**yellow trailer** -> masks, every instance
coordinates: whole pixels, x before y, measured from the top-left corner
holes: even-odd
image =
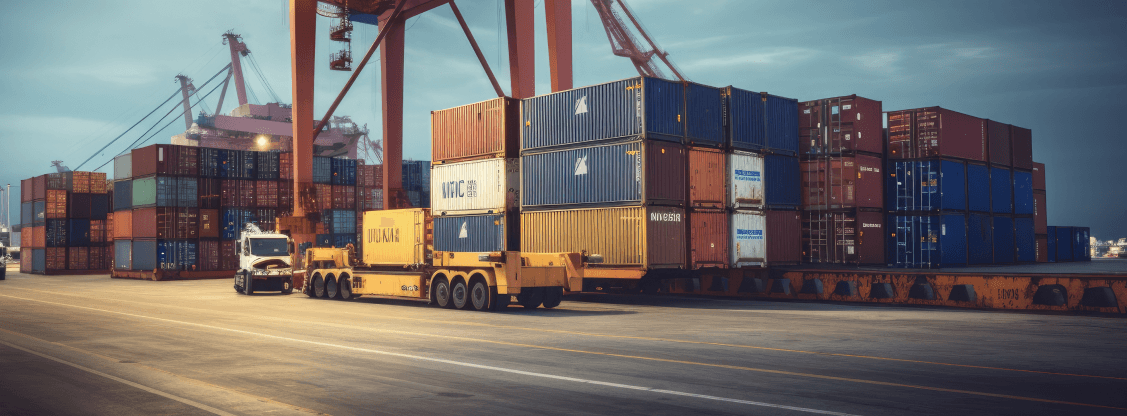
[[[481,311],[504,309],[513,300],[526,308],[559,306],[564,291],[579,291],[582,287],[582,270],[587,262],[600,262],[601,256],[584,256],[579,253],[526,253],[511,251],[480,253],[432,251],[431,224],[428,209],[403,209],[365,212],[363,218],[363,252],[358,256],[354,247],[336,248],[309,248],[304,254],[305,282],[301,291],[311,297],[337,299],[350,299],[363,295],[372,295],[424,299],[440,307],[477,310]]]

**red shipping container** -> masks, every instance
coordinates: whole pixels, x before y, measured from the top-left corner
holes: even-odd
[[[766,229],[765,234],[767,250],[767,263],[771,265],[796,264],[802,262],[802,225],[799,211],[781,211],[767,210],[765,214]]]
[[[509,158],[516,158],[520,149],[519,137],[520,131],[520,100],[507,97],[499,97],[485,101],[431,112],[432,124],[432,162],[450,162],[498,157]]]
[[[50,219],[67,219],[68,193],[64,190],[55,190],[51,189],[46,191],[47,197],[45,211],[45,218]]]
[[[693,270],[705,267],[712,267],[727,268],[729,257],[729,215],[726,210],[717,209],[715,210],[694,210],[689,213],[690,229],[690,265]]]
[[[1034,200],[1034,220],[1035,234],[1047,234],[1047,214],[1046,195],[1044,191],[1035,191],[1033,192]]]
[[[198,176],[199,147],[158,144],[132,150],[132,171],[133,177],[142,177],[155,174],[179,176]]]
[[[107,247],[89,247],[89,269],[94,270],[108,270],[109,268],[106,256]]]
[[[35,244],[33,247],[36,248],[40,248],[45,247],[46,241],[46,226],[39,226],[35,227],[32,227],[33,240]]]
[[[369,168],[372,170],[373,184],[372,186],[379,189],[383,189],[383,164],[373,165]]]
[[[147,208],[132,210],[133,234],[133,239],[194,239],[199,237],[199,209],[193,208],[156,207],[158,208]]]
[[[884,214],[880,212],[808,212],[803,214],[803,261],[809,263],[848,264],[885,264]]]
[[[20,262],[20,273],[31,273],[32,268],[33,256],[33,252],[29,250],[21,255]],[[26,245],[22,247],[27,247]]]
[[[294,185],[292,180],[279,181],[279,190],[278,205],[280,209],[280,213],[287,212],[292,213],[294,205]]]
[[[293,180],[293,169],[294,165],[293,158],[293,153],[281,153],[279,156],[279,179],[286,180]]]
[[[64,270],[68,267],[67,260],[67,247],[49,247],[45,249],[46,261],[45,267],[48,271],[57,270]]]
[[[90,239],[91,243],[103,243],[107,242],[107,235],[106,220],[92,220],[90,223]]]
[[[47,174],[46,187],[47,191],[54,190],[68,190],[67,182],[68,182],[68,172],[59,172],[55,173]]]
[[[1048,239],[1047,235],[1035,235],[1036,247],[1036,257],[1035,261],[1039,263],[1043,263],[1048,262]]]
[[[220,270],[220,240],[205,240],[201,239],[198,243],[198,268],[202,271],[216,271]]]
[[[1042,163],[1036,163],[1036,161],[1033,165],[1033,190],[1038,191],[1036,190],[1045,191],[1046,189],[1046,180],[1045,165]]]
[[[20,240],[20,247],[26,248],[30,248],[35,247],[33,238],[32,227],[24,227],[19,230]]]
[[[85,247],[68,247],[68,263],[67,270],[85,270],[89,269],[89,248]]]
[[[37,201],[46,199],[46,189],[47,175],[42,175],[31,178],[33,191],[33,200]]]
[[[113,234],[114,226],[114,213],[110,211],[107,216],[105,223],[106,236],[107,242],[111,242],[115,239]]]
[[[322,211],[328,209],[332,209],[332,202],[333,192],[332,185],[324,184],[314,184],[315,194],[315,206],[318,211]]]
[[[113,234],[115,240],[128,240],[133,238],[133,223],[132,221],[133,211],[129,210],[124,211],[118,211],[114,213]]]
[[[1032,134],[1031,130],[1015,126],[1012,126],[1011,132],[1012,142],[1012,164],[1014,168],[1028,170],[1033,168],[1033,161],[1032,154],[1033,150],[1032,143]]]
[[[198,207],[202,209],[219,209],[223,206],[221,204],[222,186],[222,180],[213,178],[197,178]]]
[[[220,270],[237,270],[239,267],[237,253],[235,249],[235,241],[231,240],[220,241]]]
[[[279,186],[277,181],[263,180],[258,180],[256,183],[256,190],[255,194],[256,200],[255,206],[260,207],[278,207],[279,203]]]
[[[21,202],[31,202],[34,197],[34,185],[32,179],[21,180],[20,189],[21,187]]]
[[[799,104],[800,154],[832,154],[857,151],[879,154],[884,153],[883,133],[882,102],[853,95],[810,101]]]
[[[1011,166],[1012,162],[1011,153],[1012,146],[1011,139],[1010,125],[991,120],[986,120],[987,128],[987,137],[989,148],[989,163],[1001,166]]]
[[[331,209],[347,209],[352,210],[356,209],[356,189],[354,186],[338,185],[333,185],[332,188],[333,195],[332,200]]]
[[[92,172],[90,180],[90,193],[97,194],[103,194],[107,193],[109,183],[107,181],[107,177],[106,173]]]
[[[220,203],[222,208],[253,208],[255,205],[255,181],[251,180],[234,180],[229,179],[225,180],[221,180],[221,194]]]
[[[141,208],[132,210],[131,215],[132,219],[131,234],[129,238],[134,239],[150,239],[154,238],[158,235],[157,214],[157,208]]]
[[[91,194],[81,193],[71,193],[69,197],[67,214],[69,218],[82,219],[90,219],[92,212],[92,198]]]
[[[985,120],[939,107],[926,108],[888,112],[888,158],[893,159],[940,157],[941,156],[987,162],[988,149],[986,139]]]
[[[219,238],[220,236],[222,224],[220,216],[220,211],[216,209],[199,209],[199,238]]]
[[[688,150],[689,162],[689,201],[691,207],[714,208],[724,208],[726,197],[726,180],[727,170],[725,153],[720,149],[698,148],[693,147]],[[724,259],[723,264],[728,263]]]
[[[818,210],[852,208],[882,208],[884,203],[883,196],[883,178],[881,172],[884,160],[875,156],[858,155],[801,162],[800,166],[802,178],[803,207],[809,210]]]
[[[74,193],[90,193],[92,174],[91,172],[72,171],[65,173],[65,189]]]

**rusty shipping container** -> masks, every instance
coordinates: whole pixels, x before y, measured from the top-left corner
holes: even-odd
[[[884,203],[883,186],[884,179],[881,173],[883,159],[873,156],[857,155],[801,162],[803,208],[809,210],[868,208],[881,209]]]
[[[64,190],[55,190],[47,190],[47,195],[45,209],[45,218],[52,219],[63,219],[67,218],[68,198],[68,192]]]
[[[68,255],[68,259],[67,270],[85,270],[89,269],[89,256],[90,252],[88,247],[70,247],[67,249]]]
[[[216,271],[220,270],[220,240],[211,240],[201,239],[198,243],[198,268],[202,271]]]
[[[279,173],[278,178],[281,180],[293,180],[293,153],[287,153],[289,152],[279,154]]]
[[[235,241],[231,240],[226,240],[224,241],[220,241],[220,270],[237,270],[239,266],[238,256],[235,245]]]
[[[46,184],[46,188],[48,191],[53,190],[67,190],[67,178],[68,174],[65,172],[60,172],[58,173],[53,173],[47,174]]]
[[[717,149],[690,147],[688,151],[689,187],[689,206],[703,208],[725,208],[726,199],[727,155],[722,151]]]
[[[803,261],[807,263],[840,264],[862,264],[881,265],[886,264],[885,257],[884,216],[883,212],[867,212],[848,211],[844,212],[803,212]]]
[[[32,227],[33,240],[36,245],[32,246],[37,248],[42,247],[46,247],[46,241],[47,243],[46,234],[46,226],[44,225],[42,226],[38,226]]]
[[[947,157],[986,162],[988,153],[985,120],[939,107],[929,107],[917,109],[888,112],[888,130],[887,157],[891,159]]]
[[[220,181],[221,192],[220,201],[220,205],[223,207],[254,208],[256,202],[255,191],[256,185],[254,180],[230,179],[225,179]]]
[[[50,271],[65,270],[67,267],[67,247],[49,247],[45,249],[46,258],[45,267],[46,271]]]
[[[685,211],[679,208],[656,206],[636,206],[630,207],[597,208],[525,212],[521,213],[521,250],[528,252],[584,252],[603,255],[604,263],[594,267],[617,267],[643,269],[682,268],[686,267],[686,224]]]
[[[800,153],[811,155],[837,154],[845,152],[867,152],[881,155],[884,149],[883,136],[882,102],[853,95],[847,96],[808,101],[799,104]]]
[[[763,156],[755,153],[736,151],[727,154],[726,162],[727,207],[735,209],[762,209],[765,202],[764,161]]]
[[[292,180],[284,180],[279,182],[278,197],[280,212],[292,212],[294,205],[294,185]]]
[[[132,210],[132,239],[194,239],[199,237],[200,224],[199,219],[199,210],[195,208],[178,208],[161,207],[157,208],[145,208]]]
[[[112,232],[113,238],[116,240],[128,240],[133,238],[133,224],[132,219],[134,211],[128,210],[126,211],[118,211],[114,213],[114,218]]]
[[[1011,125],[991,120],[986,120],[986,128],[989,151],[988,154],[988,162],[995,165],[1004,166],[1011,166],[1012,162],[1011,153],[1012,149],[1011,134]]]
[[[91,172],[89,191],[92,194],[104,194],[108,192],[109,186],[112,182],[108,180],[106,173],[95,172]]]
[[[356,207],[356,190],[355,186],[341,185],[332,185],[332,196],[331,209],[341,209],[354,210]]]
[[[432,162],[439,163],[462,161],[486,158],[517,158],[520,148],[520,100],[507,97],[499,97],[489,100],[431,112],[432,132]]]
[[[766,210],[765,214],[766,242],[767,265],[776,265],[797,264],[802,261],[802,225],[799,211],[784,211]]]
[[[686,198],[687,167],[684,148],[681,144],[659,141],[636,141],[534,153],[525,153],[521,158],[521,209],[559,207],[572,205],[622,205],[653,204],[683,206]]]
[[[689,212],[689,260],[691,269],[698,269],[708,267],[727,268],[729,255],[729,215],[727,211],[722,209],[695,209]]]
[[[255,182],[255,206],[260,207],[278,207],[279,201],[279,186],[277,181],[271,180],[259,180]]]
[[[107,233],[107,220],[92,220],[90,223],[89,235],[91,244],[98,244],[105,243],[109,241]]]
[[[99,246],[97,247],[90,247],[88,257],[88,266],[89,270],[103,270],[108,271],[110,268],[108,254],[109,247],[103,247]]]
[[[91,187],[94,177],[92,172],[71,171],[64,173],[65,185],[64,189],[74,193],[91,193]],[[104,173],[101,178],[104,182]]]
[[[142,177],[156,174],[176,176],[199,176],[199,147],[187,146],[156,144],[132,150],[132,177]]]
[[[1012,146],[1012,166],[1017,169],[1024,169],[1028,170],[1034,167],[1033,157],[1032,134],[1031,130],[1013,125],[1011,130]]]

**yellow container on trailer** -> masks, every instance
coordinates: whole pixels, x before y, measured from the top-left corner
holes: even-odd
[[[429,208],[367,211],[363,214],[363,262],[368,265],[418,265],[428,263],[431,243],[430,233]]]

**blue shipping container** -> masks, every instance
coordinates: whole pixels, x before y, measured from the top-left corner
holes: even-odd
[[[1069,262],[1074,260],[1074,227],[1056,226],[1056,240],[1057,256],[1056,260],[1059,262]]]
[[[431,163],[428,161],[403,161],[401,171],[401,183],[404,190],[425,192],[429,202],[429,196],[431,180]]]
[[[1015,260],[1018,262],[1031,263],[1036,261],[1036,239],[1034,231],[1034,222],[1033,218],[1025,217],[1013,218],[1014,227]]]
[[[33,226],[35,215],[33,202],[23,202],[20,207],[21,211],[21,218],[20,225],[29,227]]]
[[[987,213],[991,212],[991,191],[990,168],[985,165],[970,163],[966,165],[968,209],[973,212],[980,212]]]
[[[46,201],[35,201],[32,203],[33,211],[33,226],[40,226],[45,225],[46,218],[45,214],[46,206]]]
[[[221,169],[223,172],[222,177],[233,179],[256,179],[256,172],[257,152],[244,150],[226,150],[226,162]]]
[[[964,163],[950,160],[925,160],[921,161],[890,161],[886,199],[892,203],[886,208],[891,211],[966,211],[966,175]]]
[[[760,151],[765,147],[766,135],[766,121],[764,100],[760,93],[744,90],[729,86],[725,90],[723,118],[726,141],[731,148],[750,151]]]
[[[227,151],[223,149],[207,148],[200,148],[199,153],[199,176],[211,178],[220,178],[225,177],[227,157]]]
[[[932,268],[965,266],[967,262],[966,217],[961,214],[942,214],[938,215],[910,216],[889,215],[889,225],[893,230],[893,236],[887,239],[892,267],[913,268]]]
[[[798,120],[798,104],[796,99],[787,98],[766,94],[765,113],[767,130],[766,135],[766,150],[770,152],[789,155],[797,155],[799,147]]]
[[[347,245],[352,244],[355,248],[357,239],[357,235],[354,231],[354,233],[344,234],[334,234],[332,238],[333,238],[333,247],[342,248],[347,247]]]
[[[45,260],[45,249],[31,249],[30,252],[32,260],[32,272],[45,272],[46,261]]]
[[[1013,180],[1010,170],[1005,168],[991,167],[991,212],[1008,214],[1013,212],[1012,202]]]
[[[86,219],[69,219],[66,236],[68,247],[87,247],[91,245],[90,236],[90,220]]]
[[[628,79],[553,93],[521,100],[522,130],[522,150],[540,149],[617,139],[640,138],[670,141],[681,143],[685,134],[684,87],[682,83],[647,77],[637,77]]]
[[[1047,226],[1047,258],[1048,262],[1057,262],[1057,245],[1056,226]]]
[[[198,242],[194,240],[157,240],[157,261],[161,269],[166,270],[172,270],[189,271],[196,270],[198,262]]]
[[[198,183],[196,178],[180,178],[174,177],[158,176],[156,179],[156,207],[188,207],[193,208],[198,207]]]
[[[519,250],[519,228],[516,224],[515,215],[496,214],[490,215],[454,216],[434,217],[434,250],[439,251],[466,252],[488,252],[514,250]]]
[[[105,220],[112,207],[110,205],[108,194],[91,194],[91,220]]]
[[[796,207],[801,204],[800,164],[798,158],[789,156],[769,154],[764,156],[765,204],[768,208],[783,208]]]
[[[355,185],[356,181],[356,170],[357,165],[356,160],[351,159],[333,158],[330,163],[331,175],[331,184],[336,185]]]
[[[315,184],[332,184],[332,162],[331,158],[318,156],[314,156],[312,159],[312,179]]]
[[[1015,246],[1014,223],[1013,218],[1008,216],[996,216],[992,218],[994,229],[994,264],[1008,264],[1015,262]]]
[[[114,240],[114,262],[113,266],[114,270],[132,270],[132,241],[128,240]]]
[[[275,180],[279,179],[280,171],[280,153],[270,151],[272,152],[257,152],[257,160],[256,173],[257,179],[264,180]]]
[[[686,122],[687,126],[686,143],[695,146],[718,147],[723,145],[725,137],[723,129],[723,93],[722,89],[689,82],[685,86],[686,104]]]
[[[967,232],[968,263],[972,265],[990,264],[994,262],[994,226],[992,218],[987,214],[972,213],[968,215]]]
[[[1090,229],[1087,227],[1072,227],[1074,236],[1073,245],[1073,261],[1088,261],[1091,259],[1090,246]]]
[[[521,205],[527,207],[539,207],[584,204],[624,205],[649,203],[683,205],[686,195],[685,183],[687,176],[684,147],[676,143],[636,141],[627,143],[608,144],[522,155],[521,160]]]
[[[45,221],[45,238],[44,247],[66,247],[68,242],[67,234],[68,228],[68,220],[64,219],[50,219]]]
[[[132,180],[122,180],[120,181],[114,182],[114,199],[113,203],[114,211],[131,210],[133,205],[132,198]]]
[[[131,250],[132,270],[156,270],[159,265],[156,254],[156,240],[133,240]]]
[[[357,229],[356,219],[357,220],[356,210],[324,210],[322,213],[322,221],[327,231],[331,234],[346,234],[348,233],[355,234]]]
[[[240,238],[243,229],[246,223],[253,222],[257,219],[252,210],[228,208],[222,211],[222,225],[221,238],[227,240],[235,240]]]
[[[1033,215],[1035,212],[1032,184],[1032,173],[1023,171],[1013,170],[1013,206],[1014,214],[1023,215]]]

